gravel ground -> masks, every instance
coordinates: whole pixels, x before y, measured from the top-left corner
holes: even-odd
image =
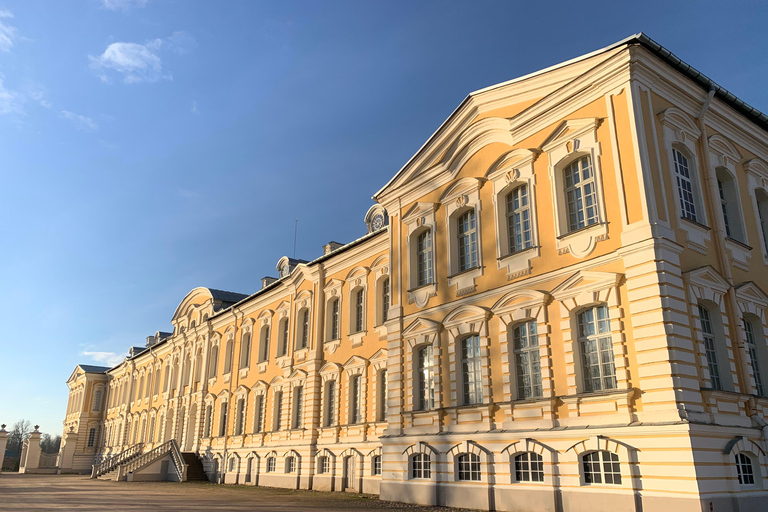
[[[167,482],[116,482],[90,479],[79,475],[24,475],[4,473],[0,476],[0,510],[7,512],[38,510],[43,511],[142,511],[149,510],[159,512],[184,511],[267,511],[296,512],[305,511],[328,512],[363,510],[418,512],[469,512],[465,509],[408,505],[403,503],[382,501],[375,496],[343,493],[335,493],[255,487],[220,485],[192,482],[183,484]]]

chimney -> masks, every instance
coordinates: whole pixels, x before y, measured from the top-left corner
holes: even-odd
[[[262,289],[266,288],[267,287],[273,283],[278,280],[278,279],[274,277],[266,276],[261,279],[262,283]]]
[[[329,242],[323,246],[324,254],[325,255],[327,255],[336,250],[344,245],[344,244],[339,243],[334,241]]]

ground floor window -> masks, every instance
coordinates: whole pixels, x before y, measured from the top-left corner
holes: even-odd
[[[295,458],[292,456],[286,458],[285,465],[285,472],[288,473],[293,473],[295,470]]]
[[[543,460],[541,455],[531,452],[526,452],[515,456],[515,478],[517,482],[543,482],[544,478],[543,467]]]
[[[457,476],[460,481],[480,481],[480,459],[478,455],[471,453],[462,454],[457,457]]]
[[[427,479],[431,477],[431,463],[429,454],[423,454],[419,453],[414,455],[411,462],[411,477],[415,479]]]
[[[602,450],[584,454],[583,459],[584,484],[599,484],[603,483],[608,484],[621,485],[621,480],[620,467],[618,455],[607,451]]]
[[[329,472],[329,459],[327,456],[323,456],[319,458],[318,465],[318,473],[323,474],[325,474]]]
[[[755,481],[751,458],[743,453],[735,454],[736,467],[737,467],[738,480],[740,485],[754,485]]]
[[[382,471],[382,463],[381,456],[374,456],[372,462],[372,471],[373,475],[381,475]]]
[[[267,459],[266,470],[268,472],[274,472],[275,470],[276,462],[275,457],[270,457]]]

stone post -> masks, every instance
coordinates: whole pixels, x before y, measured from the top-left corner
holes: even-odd
[[[72,471],[74,455],[77,446],[78,434],[74,431],[74,427],[70,426],[69,431],[64,434],[59,454],[58,465],[58,473],[60,474]]]
[[[0,427],[0,470],[1,472],[4,459],[7,442],[8,434],[6,430],[5,431],[6,424],[2,424]]]
[[[38,469],[39,465],[41,450],[40,444],[41,434],[39,430],[39,425],[35,425],[35,429],[24,443],[24,447],[22,453],[19,472],[22,473],[34,472]]]

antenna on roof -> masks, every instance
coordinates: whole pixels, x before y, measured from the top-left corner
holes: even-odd
[[[296,251],[297,233],[298,223],[298,219],[295,219],[295,223],[294,242],[294,246],[293,257],[295,260],[296,256]]]

